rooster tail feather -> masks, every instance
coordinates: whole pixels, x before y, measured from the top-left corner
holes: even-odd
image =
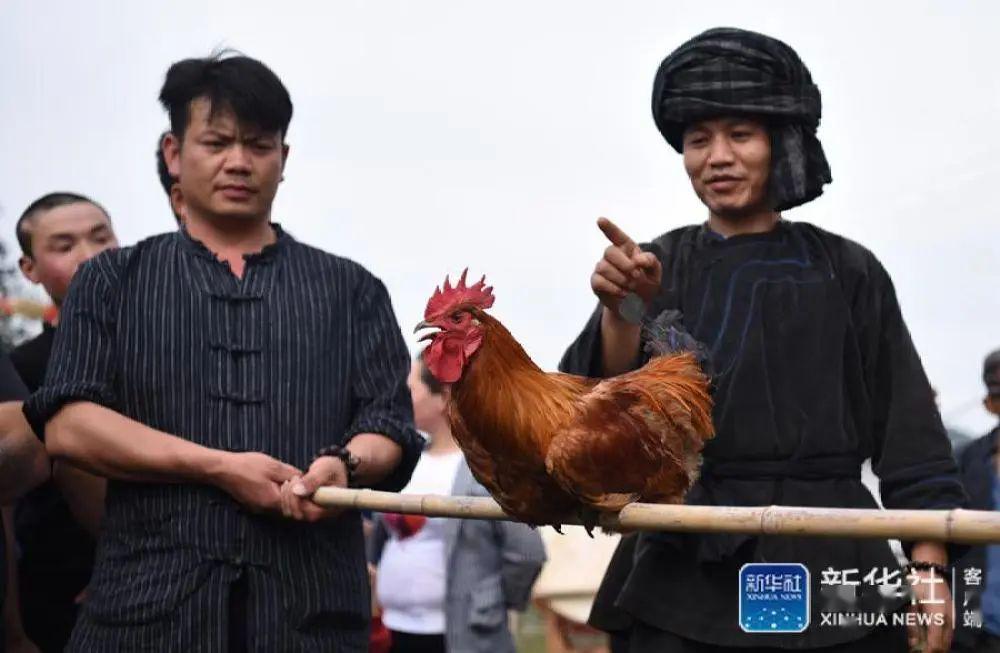
[[[710,365],[710,358],[707,347],[689,334],[684,326],[682,312],[676,309],[667,309],[662,312],[653,320],[647,323],[644,327],[645,343],[644,348],[646,353],[653,357],[688,352],[693,353],[705,374],[711,376]]]

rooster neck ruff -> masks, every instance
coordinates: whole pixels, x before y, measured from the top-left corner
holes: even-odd
[[[534,439],[536,444],[535,455],[540,451],[544,452],[548,445],[547,437],[570,418],[572,413],[568,409],[575,396],[558,376],[547,374],[539,368],[502,324],[490,316],[483,313],[477,316],[482,322],[484,333],[482,345],[468,360],[462,378],[452,386],[452,402],[475,437],[485,439],[488,448],[494,439],[499,446],[508,446],[513,438]],[[548,432],[541,434],[536,432],[540,423],[546,424]],[[545,442],[537,441],[540,436],[546,438]],[[540,459],[539,464],[544,468],[544,461]]]

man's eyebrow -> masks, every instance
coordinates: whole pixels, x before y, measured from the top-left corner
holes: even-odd
[[[224,138],[232,138],[234,133],[220,128],[208,127],[202,135],[203,136],[212,136]]]
[[[276,140],[278,136],[277,132],[268,132],[260,130],[245,130],[242,134],[242,138],[244,141],[259,140]]]
[[[76,235],[72,233],[60,232],[58,233],[53,233],[46,236],[45,240],[49,241],[60,240],[64,240],[71,241],[75,239]]]
[[[99,232],[104,231],[110,231],[110,225],[103,223],[101,223],[96,225],[90,229],[89,234],[93,235]]]

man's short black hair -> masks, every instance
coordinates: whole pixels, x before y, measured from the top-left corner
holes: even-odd
[[[189,122],[191,101],[204,97],[211,103],[210,115],[214,117],[219,110],[231,110],[241,124],[251,125],[268,133],[286,134],[293,112],[293,106],[287,90],[278,77],[263,62],[229,51],[221,51],[204,58],[187,59],[174,63],[168,70],[158,99],[169,114],[171,131],[181,142]]]
[[[32,256],[32,247],[31,234],[28,228],[28,223],[35,215],[59,207],[79,203],[89,203],[101,210],[110,220],[110,216],[104,207],[90,198],[80,194],[62,191],[49,193],[33,201],[23,212],[16,223],[16,236],[23,254],[28,257]]]

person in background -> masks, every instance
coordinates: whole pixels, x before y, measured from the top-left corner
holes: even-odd
[[[83,592],[92,572],[96,537],[103,508],[105,480],[67,464],[58,462],[53,468],[51,480],[25,495],[17,504],[14,519],[16,538],[22,552],[17,564],[20,617],[26,637],[45,653],[63,651],[76,620]],[[25,209],[16,225],[16,236],[22,251],[20,267],[27,280],[43,287],[57,308],[63,305],[71,281],[80,265],[104,250],[119,246],[109,216],[103,207],[88,197],[73,192],[53,192],[38,198]],[[10,353],[11,361],[30,393],[41,387],[48,366],[56,331],[56,324],[44,323],[41,334],[21,344]],[[8,623],[9,629],[18,633],[18,624]]]
[[[508,610],[523,610],[546,557],[540,534],[521,523],[429,518],[418,515],[383,514],[377,517],[369,557],[378,564],[376,587],[384,624],[391,630],[392,653],[429,653],[449,651],[467,653],[514,653],[515,645],[508,623]],[[413,362],[408,381],[413,401],[416,427],[429,437],[429,444],[419,460],[411,480],[403,493],[419,494],[490,496],[474,479],[452,435],[447,412],[450,388],[436,380],[419,358]]]
[[[0,605],[3,615],[0,625],[0,653],[35,653],[39,650],[28,638],[23,628],[17,603],[17,583],[16,566],[10,562],[15,555],[12,512],[10,506],[17,497],[49,479],[49,459],[42,444],[29,427],[22,414],[22,402],[29,393],[7,355],[0,359],[0,508],[2,512],[0,524]]]
[[[971,547],[955,566],[957,578],[963,580],[965,596],[956,596],[962,607],[956,630],[954,651],[971,651],[1000,652],[1000,545]],[[963,483],[970,498],[970,508],[976,510],[1000,510],[1000,457],[997,452],[1000,424],[999,420],[992,430],[965,447],[958,456]],[[987,356],[983,365],[983,378],[986,394],[982,404],[993,417],[1000,419],[1000,348]],[[968,619],[965,614],[967,610],[972,613]]]

